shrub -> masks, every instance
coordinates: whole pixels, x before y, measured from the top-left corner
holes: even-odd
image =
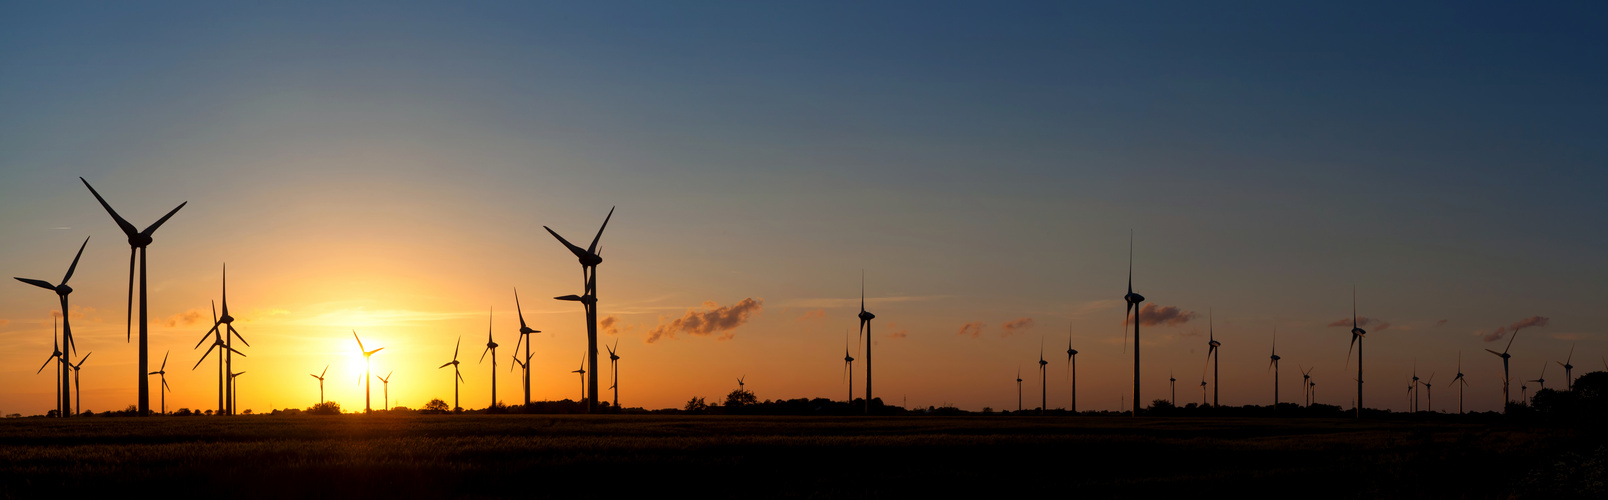
[[[337,401],[326,401],[315,405],[307,410],[307,413],[317,415],[337,415],[341,414],[341,408]]]
[[[448,406],[446,402],[439,398],[435,398],[426,403],[421,410],[422,412],[432,414],[439,414],[446,413],[448,409]]]

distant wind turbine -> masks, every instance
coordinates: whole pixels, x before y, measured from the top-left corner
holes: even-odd
[[[464,381],[459,368],[458,353],[461,346],[461,336],[460,336],[455,347],[452,361],[443,364],[438,369],[453,365],[455,374],[454,385],[454,411],[460,409],[459,400],[459,384]]]
[[[1544,375],[1546,370],[1548,366],[1546,363],[1543,363],[1543,370],[1539,378],[1528,382],[1535,382],[1539,384],[1538,391],[1545,389],[1545,384]]]
[[[491,313],[489,310],[488,315],[488,341],[479,363],[483,363],[489,353],[492,359],[491,393],[492,397],[491,402],[488,408],[496,407],[497,400],[496,383],[496,372],[495,349],[499,345],[493,341]]]
[[[1306,394],[1306,402],[1305,406],[1310,407],[1312,400],[1311,393],[1309,387],[1310,380],[1311,378],[1310,373],[1312,369],[1305,368],[1298,364],[1298,370],[1302,372],[1303,376],[1303,382],[1302,386]]]
[[[1432,384],[1434,373],[1432,372],[1431,376],[1423,382],[1421,382],[1422,386],[1426,391],[1426,402],[1428,406],[1428,411],[1433,413]]]
[[[141,231],[118,214],[81,176],[81,180],[125,234],[131,247],[129,281],[128,320],[132,321],[133,311],[135,258],[138,253],[139,269],[139,292],[140,302],[139,319],[138,370],[139,375],[138,388],[138,416],[149,416],[148,397],[149,390],[147,373],[148,367],[148,308],[146,278],[146,258],[147,248],[153,241],[153,233],[188,203],[183,202],[154,223]]]
[[[48,367],[51,362],[55,362],[59,365],[60,371],[54,373],[57,378],[55,385],[57,396],[55,402],[57,406],[57,414],[58,418],[64,417],[67,410],[65,406],[63,394],[65,387],[63,383],[64,378],[60,375],[65,372],[66,368],[60,365],[65,364],[65,356],[61,349],[61,344],[53,332],[53,353],[41,367],[40,369],[36,370],[36,375],[42,372],[45,367]],[[53,330],[56,325],[53,317]]]
[[[73,377],[73,387],[75,395],[76,409],[72,412],[78,415],[82,413],[81,399],[82,395],[79,386],[79,371],[83,364],[92,353],[86,354],[77,364],[70,364]]]
[[[1510,341],[1501,353],[1487,348],[1486,350],[1494,355],[1499,356],[1503,362],[1503,381],[1504,409],[1507,403],[1511,401],[1510,396],[1510,374],[1509,367],[1511,355],[1508,353],[1517,335],[1519,329],[1515,329],[1510,336]]]
[[[1464,389],[1468,384],[1460,367],[1461,355],[1461,351],[1459,353],[1457,372],[1454,378],[1451,382],[1453,384],[1459,384],[1459,414],[1463,414],[1463,397]]]
[[[1072,414],[1077,414],[1077,388],[1076,365],[1075,357],[1079,352],[1071,347],[1071,333],[1069,332],[1067,355],[1067,359],[1071,381],[1071,403],[1070,410]]]
[[[247,372],[243,371],[241,372],[233,372],[229,373],[230,397],[229,405],[231,413],[235,407],[236,409],[238,391],[234,389],[236,382],[235,378],[246,373]]]
[[[354,338],[359,345],[360,351],[364,355],[365,365],[364,381],[365,391],[365,413],[371,412],[371,394],[370,389],[371,381],[369,380],[370,374],[370,370],[369,359],[372,354],[384,349],[384,347],[380,347],[373,350],[366,350],[356,332],[353,329]]]
[[[223,373],[232,373],[232,355],[235,351],[232,347],[232,340],[238,338],[249,348],[249,344],[232,325],[236,318],[230,315],[227,299],[227,273],[225,265],[223,272],[222,305],[222,316],[216,316],[216,310],[214,324],[209,334],[214,333],[221,335],[224,339],[227,349],[223,351],[224,356],[220,359]],[[233,384],[232,382],[226,386],[224,394],[222,394],[223,400],[227,402],[227,408],[220,404],[220,411],[227,415],[232,415],[237,413],[233,403],[236,399],[232,396]]]
[[[849,346],[845,345],[845,355],[844,359],[845,365],[845,374],[847,378],[848,388],[848,397],[847,402],[852,404],[854,383],[853,385],[852,375],[853,371],[852,369],[854,359],[850,354]],[[850,342],[846,335],[845,341],[847,345]]]
[[[1018,396],[1019,404],[1018,413],[1020,413],[1023,409],[1022,384],[1023,380],[1020,376],[1020,367],[1018,370],[1018,374],[1016,378],[1016,382],[1018,386]]]
[[[325,402],[324,393],[324,380],[325,382],[324,374],[327,374],[328,364],[321,374],[317,375],[309,375],[316,379],[320,382],[320,406]]]
[[[1219,393],[1218,389],[1219,383],[1216,359],[1217,352],[1221,342],[1215,340],[1214,331],[1214,322],[1211,318],[1211,312],[1209,308],[1209,348],[1207,356],[1207,361],[1213,365],[1213,373],[1212,407],[1220,406],[1218,398]]]
[[[394,372],[393,370],[383,377],[375,377],[382,380],[382,384],[384,396],[384,404],[383,409],[388,411],[390,409],[388,401],[388,385],[389,379]]]
[[[1134,356],[1134,393],[1133,416],[1138,417],[1140,405],[1140,329],[1141,323],[1140,319],[1141,303],[1145,300],[1143,296],[1133,292],[1132,279],[1133,255],[1132,234],[1130,234],[1130,261],[1128,287],[1128,292],[1124,297],[1129,312],[1125,312],[1125,323],[1130,312],[1133,318],[1134,342],[1135,351]]]
[[[1558,363],[1566,370],[1566,390],[1572,391],[1572,380],[1573,382],[1572,371],[1573,365],[1571,364],[1572,358],[1572,353],[1575,347],[1572,345],[1569,355],[1565,362]]]
[[[1420,383],[1420,379],[1416,374],[1416,362],[1415,360],[1409,388],[1412,398],[1411,411],[1415,413],[1419,411],[1418,404],[1417,391]]]
[[[587,398],[586,373],[585,367],[586,357],[584,353],[579,363],[581,363],[577,370],[570,372],[579,374],[581,394],[580,397],[583,401]]]
[[[1276,353],[1276,324],[1275,322],[1274,329],[1271,355],[1269,369],[1273,371],[1275,375],[1274,382],[1274,397],[1273,408],[1277,412],[1279,401],[1279,378],[1278,363],[1281,358]]]
[[[67,283],[73,275],[89,238],[87,236],[60,283],[55,285],[43,280],[16,277],[16,280],[55,292],[58,296],[59,304],[62,316],[61,339],[58,351],[65,346],[67,353],[76,354],[76,346],[71,333],[69,297],[73,290]],[[57,384],[58,395],[57,402],[59,417],[67,417],[72,409],[71,389],[68,387],[70,358],[63,352],[59,357],[60,363]],[[142,389],[144,384],[142,379]]]
[[[1176,407],[1176,380],[1174,373],[1170,370],[1169,374],[1170,390],[1170,402]]]
[[[1362,352],[1362,341],[1365,336],[1366,332],[1358,326],[1356,310],[1355,286],[1353,292],[1353,313],[1352,344],[1356,349],[1358,360],[1358,376],[1354,379],[1357,383],[1357,395],[1355,403],[1356,417],[1360,419],[1362,412],[1363,373]],[[1348,349],[1348,355],[1347,364],[1349,364],[1350,349]]]
[[[543,227],[577,257],[583,269],[583,284],[585,288],[583,296],[573,300],[581,301],[585,307],[588,335],[588,356],[592,364],[595,368],[598,354],[597,343],[597,313],[596,300],[597,294],[596,279],[597,267],[602,261],[597,244],[615,209],[612,208],[590,246],[585,249],[575,246],[546,226]],[[583,399],[589,412],[595,411],[598,395],[598,383],[596,369],[590,379],[589,392]],[[559,300],[572,300],[560,297]]]
[[[147,375],[158,375],[160,380],[160,386],[158,391],[160,396],[161,404],[160,410],[162,415],[166,415],[165,406],[165,392],[171,392],[171,387],[165,382],[165,364],[168,358],[169,353],[165,353],[163,361],[158,371],[150,372]]]
[[[525,348],[524,359],[519,365],[524,368],[523,380],[524,396],[524,404],[528,406],[530,403],[530,372],[529,365],[532,356],[530,352],[531,347],[530,334],[542,332],[530,328],[523,317],[516,287],[514,291],[516,300],[516,309],[520,322],[519,336],[514,349],[517,360],[517,355],[521,343],[523,343]]]
[[[1043,347],[1041,338],[1041,349],[1040,358],[1038,362],[1039,370],[1041,377],[1041,400],[1040,415],[1044,415],[1047,410],[1047,366],[1048,362],[1043,358]]]
[[[862,270],[861,310],[858,315],[861,330],[865,340],[865,352],[864,350],[866,388],[865,407],[866,413],[870,413],[873,396],[872,389],[872,378],[871,349],[873,341],[871,331],[871,322],[876,316],[865,309],[864,272]]]
[[[216,349],[218,349],[220,366],[221,367],[226,353],[230,352],[244,356],[246,355],[236,350],[232,349],[224,339],[220,330],[216,327],[217,321],[215,321],[215,327],[207,333],[211,333],[214,341],[208,349],[192,368],[194,370]],[[222,397],[228,390],[228,380],[220,378],[220,399],[218,408],[216,414],[223,414],[227,411],[226,406],[229,402]],[[201,341],[205,342],[205,335]],[[195,347],[199,347],[200,343]]]
[[[605,345],[608,349],[611,368],[611,389],[613,397],[613,407],[617,412],[619,409],[618,390],[617,383],[618,376],[617,363],[620,358],[617,354],[618,339],[614,346],[609,346]]]

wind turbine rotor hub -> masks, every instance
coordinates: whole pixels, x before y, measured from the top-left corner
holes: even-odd
[[[218,322],[226,325],[231,324],[236,319],[228,314],[226,314],[219,318]]]
[[[70,287],[64,283],[56,286],[55,290],[58,295],[64,297],[70,294],[74,290]]]
[[[138,248],[144,248],[153,242],[153,238],[149,235],[141,233],[136,233],[133,235],[129,236],[128,241],[131,246]]]
[[[1354,327],[1351,331],[1354,335],[1359,336],[1363,336],[1366,332],[1366,331],[1360,328],[1356,328]]]
[[[867,311],[861,311],[858,316],[862,321],[869,321],[875,318],[875,315]]]
[[[1139,303],[1144,301],[1145,299],[1142,295],[1132,292],[1130,292],[1124,296],[1125,301],[1131,305],[1136,305]]]

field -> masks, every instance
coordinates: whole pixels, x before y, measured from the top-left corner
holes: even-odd
[[[6,497],[37,497],[80,485],[181,495],[226,493],[246,497],[543,497],[581,494],[728,497],[902,497],[1049,493],[1098,497],[1212,492],[1259,496],[1297,494],[1306,497],[1479,497],[1541,496],[1551,487],[1578,494],[1601,487],[1602,441],[1579,430],[1484,423],[1294,419],[1059,417],[745,417],[739,416],[344,415],[157,418],[8,419],[0,422],[0,489]],[[1577,467],[1570,462],[1591,460],[1598,465]]]

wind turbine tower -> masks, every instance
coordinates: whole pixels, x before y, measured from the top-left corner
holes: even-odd
[[[588,335],[588,355],[591,365],[595,367],[598,355],[597,342],[596,274],[598,265],[602,262],[597,246],[602,234],[612,216],[613,207],[609,213],[590,246],[585,249],[575,246],[546,226],[543,227],[576,256],[583,269],[583,283],[585,290],[583,296],[575,299],[582,302],[585,307]],[[589,383],[588,397],[584,398],[589,412],[595,411],[599,390],[596,370],[593,370]],[[572,299],[558,298],[563,301]]]
[[[1128,291],[1124,298],[1128,310],[1125,314],[1125,322],[1128,318],[1128,314],[1132,313],[1134,336],[1134,381],[1133,416],[1138,417],[1140,406],[1140,384],[1141,380],[1140,373],[1140,328],[1141,324],[1140,317],[1141,309],[1140,305],[1145,300],[1143,296],[1134,292],[1132,284],[1133,252],[1132,234],[1130,234],[1130,263],[1128,281]]]

